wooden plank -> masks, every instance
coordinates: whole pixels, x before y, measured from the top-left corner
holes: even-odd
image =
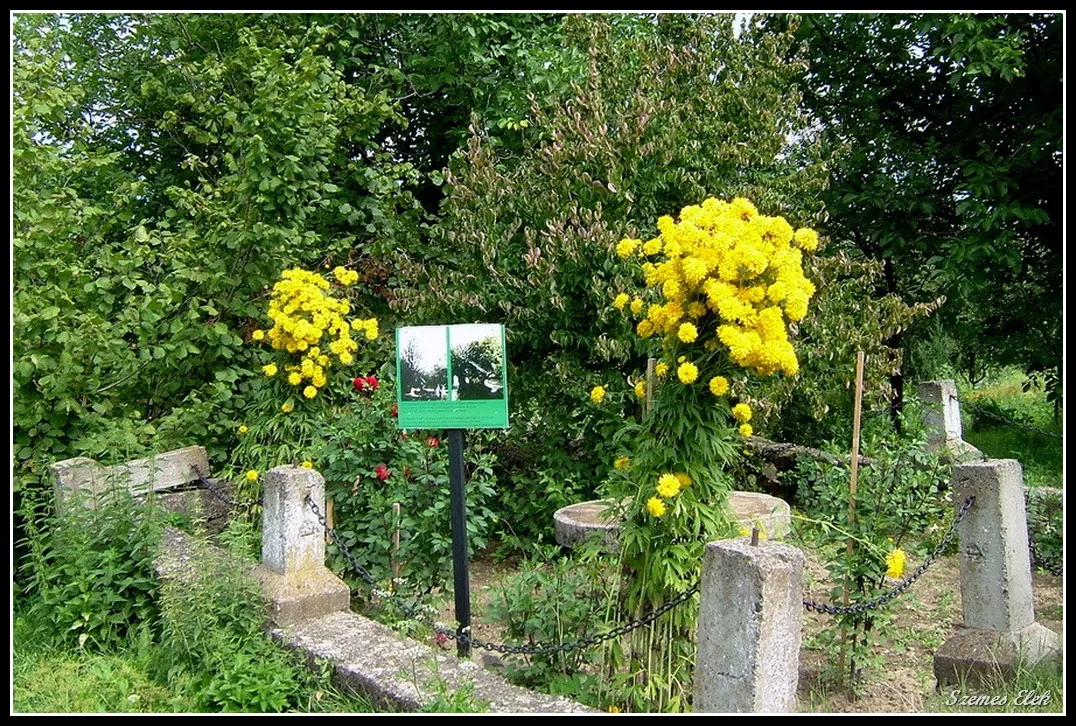
[[[154,491],[174,489],[198,481],[201,477],[209,477],[209,465],[206,450],[200,446],[192,446],[151,457],[127,462],[126,464],[100,469],[96,476],[106,487],[122,487],[135,496],[142,496]]]

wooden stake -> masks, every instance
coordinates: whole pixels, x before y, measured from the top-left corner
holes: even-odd
[[[650,357],[647,362],[646,385],[646,393],[644,411],[648,416],[652,408],[654,387],[655,375],[656,359]]]
[[[856,384],[854,406],[852,455],[848,512],[848,521],[850,529],[855,521],[855,504],[857,489],[863,384],[865,357],[864,351],[858,351],[856,365]],[[839,660],[840,686],[843,685],[843,678],[846,654],[847,629],[842,626]],[[853,538],[849,537],[846,544],[846,564],[850,564],[853,551]],[[849,586],[846,580],[843,591],[843,605],[848,606],[850,598]],[[850,667],[854,668],[854,661]]]
[[[390,565],[393,581],[390,587],[390,591],[394,589],[395,581],[399,576],[399,566],[398,555],[400,536],[400,511],[401,505],[397,502],[392,505],[393,518],[394,526],[392,550],[390,556]]]

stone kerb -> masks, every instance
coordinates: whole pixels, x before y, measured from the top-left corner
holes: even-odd
[[[694,711],[699,712],[795,712],[802,629],[802,588],[804,557],[800,550],[786,544],[764,541],[755,546],[747,538],[708,543],[703,564],[694,693]]]
[[[964,629],[944,644],[934,655],[934,672],[939,682],[953,684],[1011,677],[1020,665],[1028,666],[1060,656],[1060,638],[1056,633],[1035,622],[1027,525],[1020,463],[1014,460],[992,460],[958,465],[954,468],[953,499],[958,508],[970,495],[975,497],[974,504],[959,526],[961,583]]]

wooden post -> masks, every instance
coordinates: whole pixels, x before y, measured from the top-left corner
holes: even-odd
[[[644,412],[648,416],[652,408],[655,375],[656,359],[650,357],[647,362],[646,385],[646,392]]]
[[[852,455],[848,510],[850,527],[855,522],[855,504],[857,488],[862,401],[865,355],[864,351],[858,351],[856,365],[856,383],[854,405]],[[840,681],[842,686],[846,652],[847,629],[842,626],[839,660]],[[853,539],[849,536],[846,546],[846,560],[850,562],[853,552]],[[850,595],[847,580],[843,592],[843,603],[846,607],[849,603]],[[854,660],[850,666],[854,669]]]
[[[394,590],[395,581],[399,576],[399,566],[398,555],[400,536],[400,503],[397,502],[392,505],[393,519],[394,527],[390,560],[390,564],[393,582],[389,588]]]

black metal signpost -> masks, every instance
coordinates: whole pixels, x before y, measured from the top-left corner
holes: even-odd
[[[506,347],[504,329],[500,324],[473,324],[403,327],[396,330],[397,406],[398,424],[401,429],[447,429],[449,448],[450,507],[458,648],[460,658],[470,657],[471,624],[463,440],[465,428],[508,428]]]
[[[470,645],[469,640],[471,624],[468,557],[468,543],[466,522],[465,475],[463,457],[463,429],[449,429],[448,433],[449,451],[449,469],[455,600],[455,613],[458,624],[458,640],[457,653],[460,658],[470,657]]]

